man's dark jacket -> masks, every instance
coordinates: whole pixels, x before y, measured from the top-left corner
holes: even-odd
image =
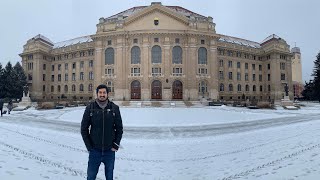
[[[103,109],[94,101],[89,104],[86,108],[82,118],[81,127],[81,134],[84,142],[88,151],[94,148],[102,150],[107,150],[112,148],[118,149],[119,147],[123,132],[123,128],[121,115],[119,110],[119,106],[116,105],[112,102],[108,101],[107,106]],[[90,131],[88,130],[90,126]],[[92,116],[89,115],[92,113]]]

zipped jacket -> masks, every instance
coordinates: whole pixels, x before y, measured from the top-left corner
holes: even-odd
[[[103,150],[107,150],[112,148],[112,147],[118,150],[122,136],[123,132],[122,118],[120,112],[119,107],[109,100],[107,105],[103,110],[95,101],[90,103],[86,108],[82,118],[81,127],[81,134],[86,147],[88,151],[94,148]]]

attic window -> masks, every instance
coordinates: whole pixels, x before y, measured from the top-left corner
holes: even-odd
[[[205,40],[201,40],[201,44],[205,44]]]
[[[155,26],[159,25],[159,19],[158,18],[154,18],[154,25],[157,25]]]

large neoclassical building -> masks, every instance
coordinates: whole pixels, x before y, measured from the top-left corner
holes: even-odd
[[[285,40],[275,35],[271,35],[261,42],[256,42],[226,35],[218,34],[215,29],[215,24],[212,17],[207,17],[178,6],[165,6],[160,3],[153,3],[148,6],[134,7],[107,18],[100,18],[95,34],[55,43],[42,35],[38,35],[27,41],[21,54],[24,69],[27,74],[31,99],[57,99],[63,97],[87,100],[95,97],[95,87],[102,83],[108,85],[111,91],[110,96],[115,100],[198,100],[204,98],[214,100],[236,100],[246,98],[260,100],[281,100],[284,95],[284,85],[289,84],[289,98],[293,99],[292,68],[292,60],[293,54]]]

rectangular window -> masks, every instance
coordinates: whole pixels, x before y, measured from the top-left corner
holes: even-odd
[[[224,75],[223,71],[219,71],[219,78],[220,80],[224,79]]]
[[[89,67],[93,67],[93,60],[90,60],[89,63]]]
[[[232,61],[228,61],[228,67],[231,68],[232,68]]]
[[[175,43],[178,44],[180,43],[180,39],[179,38],[175,38]]]
[[[268,81],[272,80],[271,79],[271,77],[269,73],[268,75]]]
[[[58,74],[58,81],[61,81],[61,74]]]
[[[259,74],[259,81],[262,82],[262,74]]]
[[[140,68],[131,68],[131,76],[140,76]]]
[[[72,81],[75,81],[76,79],[75,73],[72,73]]]
[[[65,63],[65,70],[68,70],[68,63]]]
[[[107,43],[108,45],[112,45],[112,41],[110,40],[108,40]]]
[[[240,81],[241,79],[241,73],[239,72],[237,72],[237,80]]]
[[[224,66],[223,60],[219,60],[219,66],[222,67]]]
[[[46,81],[46,74],[43,74],[43,81]]]
[[[280,63],[280,70],[285,70],[285,68],[286,64],[284,63]]]
[[[58,64],[58,71],[62,70],[61,69],[61,64]]]
[[[241,66],[240,62],[237,62],[237,68],[241,68]]]
[[[89,80],[93,80],[94,78],[93,72],[91,72],[93,71],[89,72]]]
[[[43,64],[43,70],[46,70],[46,64]]]
[[[84,72],[80,72],[80,80],[84,80]]]
[[[207,68],[198,68],[198,74],[201,75],[207,75]]]
[[[270,70],[270,64],[267,64],[267,69]]]
[[[54,71],[54,65],[52,65],[52,71]]]
[[[109,68],[105,69],[105,75],[108,76],[113,76],[114,74],[114,69],[112,68]]]
[[[80,64],[80,69],[83,69],[84,65],[84,61],[81,61]]]
[[[283,73],[281,73],[281,80],[285,80],[285,74]]]
[[[54,75],[51,76],[51,81],[54,82]]]
[[[248,69],[248,63],[245,63],[245,69]]]
[[[156,68],[152,68],[152,76],[161,76],[161,68],[157,68],[159,67]]]
[[[259,71],[262,71],[262,65],[259,65]]]
[[[248,78],[248,73],[245,73],[245,81],[246,81],[250,80]]]
[[[159,42],[159,38],[154,38],[154,42],[157,43]]]
[[[76,69],[76,63],[73,63],[72,65],[72,69]]]
[[[173,76],[182,76],[182,68],[173,68]]]
[[[256,75],[254,73],[252,76],[252,81],[256,81]]]
[[[66,72],[65,77],[65,81],[68,81],[68,74]]]
[[[201,40],[201,44],[205,44],[205,40]]]
[[[136,44],[138,43],[138,39],[134,38],[136,39],[133,39],[133,43]]]
[[[255,70],[255,64],[252,64],[252,70]]]
[[[229,72],[228,74],[229,80],[232,80],[233,79],[232,74],[232,72]]]

